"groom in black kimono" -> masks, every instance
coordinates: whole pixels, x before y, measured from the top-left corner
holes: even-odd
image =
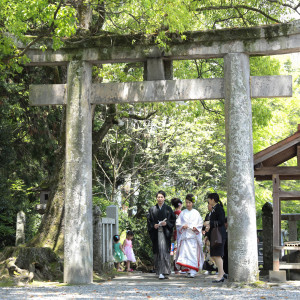
[[[176,220],[176,217],[171,207],[164,203],[166,195],[164,191],[160,191],[156,194],[157,204],[149,209],[148,218],[148,231],[153,244],[154,262],[157,276],[158,274],[160,279],[168,279],[165,275],[169,275],[171,272],[170,251],[171,243],[171,239]]]

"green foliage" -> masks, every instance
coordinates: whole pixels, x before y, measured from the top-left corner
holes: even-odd
[[[99,77],[102,82],[123,82],[142,81],[143,79],[143,64],[141,63],[121,63],[119,64],[103,65],[99,68],[94,67],[94,76],[95,76]]]
[[[104,197],[100,197],[96,196],[97,194],[97,187],[94,187],[93,190],[93,205],[95,205],[99,207],[102,214],[100,215],[103,217],[107,216],[106,215],[106,208],[112,204],[111,201],[110,201]]]
[[[251,0],[243,1],[242,6],[239,0],[229,1],[230,0],[201,1],[185,1],[175,0],[171,1],[161,0],[148,0],[136,1],[132,0],[123,2],[105,1],[106,10],[110,12],[110,16],[104,24],[103,29],[110,32],[125,33],[136,33],[155,34],[156,42],[163,47],[167,47],[169,34],[172,33],[178,34],[183,41],[185,38],[184,32],[191,30],[198,30],[218,28],[239,27],[242,25],[246,27],[261,24],[268,24],[276,22],[285,21],[291,19],[290,14],[293,10],[292,8],[279,1],[259,1]]]
[[[65,5],[60,5],[62,1],[34,0],[1,0],[0,5],[0,78],[5,78],[12,74],[21,73],[23,69],[23,65],[29,61],[26,55],[26,51],[19,48],[27,48],[31,45],[38,43],[40,49],[45,50],[48,46],[46,42],[40,38],[44,37],[52,38],[52,43],[51,47],[56,50],[60,48],[63,44],[63,38],[69,37],[75,34],[77,26],[76,21],[76,11],[73,6]],[[24,46],[20,47],[21,43]]]
[[[161,47],[168,48],[169,34],[175,34],[185,41],[185,31],[235,27],[284,22],[292,19],[292,13],[297,11],[297,7],[293,8],[287,1],[265,1],[247,0],[241,5],[239,0],[194,1],[189,1],[174,0],[170,1],[162,0],[130,0],[126,1],[102,0],[92,0],[84,3],[91,5],[93,15],[93,20],[91,25],[92,31],[125,34],[141,33],[147,35],[153,35],[157,44]],[[20,41],[24,46],[36,45],[42,50],[47,49],[50,45],[43,41],[41,37],[48,37],[52,39],[51,47],[56,50],[62,46],[65,38],[73,36],[79,33],[77,15],[78,3],[74,1],[24,0],[2,0],[0,4],[0,71],[4,72],[2,77],[11,72],[22,72],[22,66],[26,61],[25,53],[18,49]]]
[[[197,199],[195,206],[204,217],[206,210],[205,198],[208,192],[218,192],[226,208],[225,126],[224,117],[224,100],[165,103],[146,103],[114,105],[111,112],[108,106],[97,106],[93,120],[94,153],[93,172],[93,202],[100,206],[102,213],[111,203],[118,204],[122,212],[120,216],[120,229],[132,229],[135,233],[134,247],[138,257],[151,262],[151,247],[147,232],[146,221],[147,210],[155,203],[155,194],[160,189],[167,190],[167,202],[174,196],[184,199],[186,193],[193,192]],[[65,70],[61,68],[28,68],[23,66],[29,61],[19,48],[19,41],[28,46],[32,40],[35,47],[44,50],[50,45],[41,37],[52,38],[52,49],[59,49],[67,37],[84,38],[90,32],[78,30],[76,1],[18,0],[1,0],[0,5],[0,159],[0,237],[3,242],[0,247],[14,243],[16,213],[22,208],[28,217],[28,236],[33,235],[41,219],[34,213],[34,206],[39,200],[33,189],[47,181],[54,171],[55,162],[63,154],[64,142],[64,109],[59,107],[28,107],[28,86],[32,83],[65,83]],[[167,49],[170,35],[176,35],[184,41],[186,30],[200,30],[269,24],[289,20],[292,9],[287,6],[290,1],[236,1],[223,0],[207,1],[153,0],[103,1],[93,0],[89,2],[93,9],[93,26],[100,25],[96,34],[144,34],[150,39],[154,38],[158,45]],[[254,152],[259,151],[294,133],[299,122],[299,96],[291,99],[252,99]],[[201,78],[223,78],[223,59],[209,59],[189,61],[173,61],[174,79]],[[95,81],[108,82],[142,81],[144,74],[143,65],[139,63],[121,63],[93,68]],[[250,60],[251,76],[286,74],[295,73],[296,68],[291,61],[264,57],[255,57]],[[271,199],[271,185],[265,182],[256,184],[256,203],[259,227],[261,206]],[[110,113],[114,115],[108,131],[99,146],[97,139],[107,121]],[[296,182],[284,183],[284,188],[291,190],[300,188]],[[299,91],[300,74],[296,72],[295,90]],[[292,211],[294,207],[284,203],[282,211]]]
[[[0,141],[0,210],[1,228],[0,232],[1,240],[1,248],[7,245],[14,245],[16,222],[16,215],[22,209],[26,215],[26,239],[29,240],[36,232],[40,223],[40,217],[35,210],[35,205],[39,203],[39,196],[35,189],[44,182],[52,171],[54,166],[55,156],[61,146],[58,142],[61,134],[61,126],[57,124],[61,123],[62,113],[62,108],[55,109],[32,107],[28,106],[28,86],[34,76],[36,82],[42,81],[46,82],[44,78],[51,81],[52,75],[47,68],[37,70],[24,68],[20,75],[11,74],[0,82],[1,91],[0,96]]]
[[[299,86],[297,79],[299,75],[299,65],[296,58],[292,64],[290,57],[285,56],[281,56],[279,60],[275,61],[269,60],[276,68],[265,66],[271,70],[266,72],[261,67],[261,72],[258,72],[259,75],[282,74],[288,74],[293,75],[294,82],[293,85],[293,97],[286,99],[281,98],[275,99],[254,99],[253,110],[253,127],[254,153],[258,152],[272,145],[277,143],[295,133],[300,122],[299,115]],[[262,182],[255,182],[256,207],[257,213],[257,224],[258,228],[262,228],[261,215],[262,206],[267,202],[272,202],[272,181],[264,181]],[[300,213],[297,201],[281,201],[281,213]],[[281,189],[285,191],[296,191],[300,189],[299,181],[281,181]],[[285,166],[297,166],[296,157],[284,163]],[[281,222],[282,229],[287,230],[287,222]]]

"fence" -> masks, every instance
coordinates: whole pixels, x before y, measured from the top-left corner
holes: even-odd
[[[101,273],[107,270],[111,270],[113,267],[113,241],[112,239],[113,235],[118,234],[119,229],[118,216],[118,210],[117,206],[112,205],[107,207],[106,212],[106,217],[101,218],[101,212],[99,207],[95,206],[93,209],[93,262],[94,260],[93,267],[94,271]]]

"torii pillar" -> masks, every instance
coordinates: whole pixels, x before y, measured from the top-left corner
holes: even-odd
[[[87,284],[92,282],[93,278],[93,238],[92,215],[92,121],[90,100],[92,77],[92,65],[84,61],[71,61],[68,66],[67,85],[66,131],[66,155],[65,212],[64,258],[64,282],[74,284]]]
[[[231,281],[238,281],[253,282],[258,279],[258,257],[256,237],[256,215],[254,185],[253,154],[252,121],[252,113],[250,91],[250,76],[249,55],[242,53],[230,53],[224,56],[224,77],[225,99],[225,116],[226,138],[226,156],[228,211],[228,229],[229,275]]]

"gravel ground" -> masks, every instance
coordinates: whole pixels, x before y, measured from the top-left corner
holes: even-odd
[[[266,283],[263,287],[257,288],[247,286],[239,287],[231,287],[228,282],[213,284],[212,281],[216,276],[198,275],[195,279],[186,278],[182,275],[172,275],[169,280],[158,280],[154,274],[137,273],[136,272],[129,274],[125,273],[112,279],[104,282],[77,286],[69,286],[60,284],[48,283],[44,283],[40,286],[31,285],[27,287],[4,287],[0,288],[0,299],[119,299],[176,299],[214,299],[218,300],[229,299],[241,299],[245,296],[248,300],[257,299],[300,299],[300,281],[290,281],[285,283],[277,284]]]

